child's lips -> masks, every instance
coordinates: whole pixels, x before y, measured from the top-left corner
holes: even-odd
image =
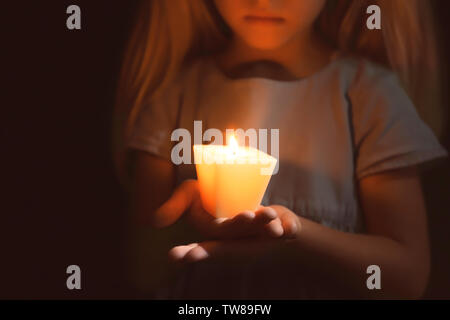
[[[271,25],[276,25],[281,24],[285,22],[285,19],[280,17],[268,16],[266,16],[248,15],[244,17],[244,20],[248,23],[254,24]]]

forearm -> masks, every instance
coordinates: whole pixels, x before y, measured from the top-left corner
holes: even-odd
[[[396,298],[418,298],[422,294],[427,282],[428,270],[428,261],[424,261],[418,257],[414,257],[406,247],[397,241],[382,236],[346,233],[331,229],[306,219],[300,218],[302,227],[295,240],[280,242],[279,253],[291,258],[291,262],[312,271],[317,275],[325,278],[334,285],[347,288],[350,294],[355,297]],[[381,270],[381,290],[369,290],[366,285],[367,278],[371,275],[366,273],[367,267],[371,265],[378,265]],[[290,259],[281,259],[286,262]],[[291,276],[302,276],[301,274]]]

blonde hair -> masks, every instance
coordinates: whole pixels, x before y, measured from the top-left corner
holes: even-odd
[[[442,134],[444,126],[443,110],[441,103],[441,75],[439,71],[441,59],[439,57],[431,7],[428,0],[328,0],[324,9],[317,21],[316,28],[330,43],[343,52],[357,54],[384,65],[396,72],[423,120],[430,126],[438,137]],[[226,25],[215,8],[212,0],[147,0],[142,2],[137,18],[137,23],[131,36],[125,56],[117,92],[117,101],[115,110],[113,139],[115,163],[119,175],[125,183],[126,141],[143,101],[157,96],[177,75],[182,66],[194,59],[221,50],[226,44],[231,35],[231,31]],[[370,30],[365,27],[367,17],[366,8],[375,3],[382,9],[382,30]]]

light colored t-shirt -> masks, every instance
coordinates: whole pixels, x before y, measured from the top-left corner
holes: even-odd
[[[144,105],[137,119],[132,137],[128,143],[129,147],[155,154],[170,161],[171,149],[174,143],[170,139],[172,131],[177,128],[187,128],[193,134],[193,120],[202,120],[203,132],[210,127],[224,131],[228,128],[256,128],[279,129],[279,164],[278,173],[272,177],[262,202],[263,205],[278,204],[285,206],[297,214],[332,228],[347,232],[364,232],[364,219],[359,205],[356,187],[358,180],[370,175],[391,169],[415,165],[440,157],[448,155],[431,130],[422,120],[393,72],[365,59],[341,55],[337,55],[329,64],[313,75],[296,81],[282,81],[259,77],[233,79],[226,76],[214,63],[212,59],[199,60],[185,69],[161,97]],[[305,283],[285,283],[277,280],[264,295],[251,289],[258,279],[251,279],[252,271],[247,269],[230,271],[230,277],[223,268],[205,265],[194,266],[159,293],[158,298],[184,297],[191,298],[227,297],[236,298],[271,298],[286,297],[283,292],[288,287],[292,290],[288,297],[301,298],[321,296]],[[187,178],[195,178],[195,166],[183,164],[177,167],[178,183]],[[213,281],[219,274],[228,279],[219,284]],[[190,240],[196,239],[190,232]],[[189,233],[186,227],[179,227]]]

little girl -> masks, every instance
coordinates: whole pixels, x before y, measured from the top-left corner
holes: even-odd
[[[428,1],[410,0],[369,1],[359,0],[176,0],[153,0],[143,2],[124,65],[117,110],[116,154],[121,176],[130,189],[133,215],[140,224],[132,230],[137,284],[152,298],[216,298],[249,299],[373,297],[378,298],[419,298],[425,290],[430,269],[426,211],[420,183],[419,164],[448,155],[435,136],[442,131],[438,89],[440,84],[436,51]],[[229,220],[215,219],[202,209],[193,164],[174,165],[171,160],[171,132],[177,128],[186,128],[193,134],[193,120],[201,120],[204,128],[279,129],[279,169],[271,180],[260,207],[254,212],[244,212]],[[367,7],[375,2],[381,9],[382,30],[370,30],[366,27]],[[379,281],[373,279],[371,270],[379,270]]]

